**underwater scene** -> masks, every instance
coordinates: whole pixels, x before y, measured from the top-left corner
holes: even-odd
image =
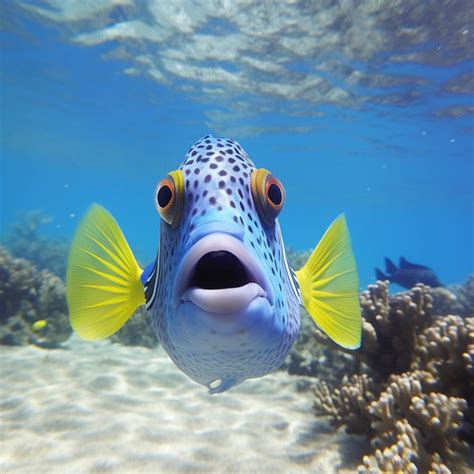
[[[466,0],[321,0],[8,0],[0,2],[0,473],[474,473],[474,3]]]

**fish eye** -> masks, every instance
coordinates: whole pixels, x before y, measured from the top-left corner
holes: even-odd
[[[176,228],[179,224],[181,217],[184,200],[184,178],[181,170],[170,172],[158,185],[155,192],[155,205],[162,219],[173,228]]]
[[[285,191],[283,186],[279,180],[273,176],[271,174],[268,170],[261,168],[253,171],[251,178],[251,187],[254,203],[261,219],[268,225],[272,225],[280,212],[283,206],[285,198]]]
[[[283,204],[283,195],[284,191],[282,186],[280,182],[275,178],[269,175],[269,179],[267,179],[266,187],[267,195],[269,202],[269,204],[276,208],[281,208]]]
[[[158,206],[162,209],[166,208],[171,201],[174,196],[173,191],[168,183],[163,183],[159,189],[157,198]]]

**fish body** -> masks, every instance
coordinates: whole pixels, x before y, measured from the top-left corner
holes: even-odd
[[[386,270],[385,274],[376,267],[376,278],[379,280],[387,280],[392,283],[396,283],[405,288],[410,289],[418,283],[422,283],[433,288],[443,286],[438,279],[435,273],[429,268],[425,266],[411,263],[402,257],[401,256],[398,268],[389,258],[385,258]]]
[[[256,166],[236,141],[206,136],[191,147],[180,168],[185,178],[185,199],[179,227],[162,225],[160,236],[160,250],[156,268],[145,285],[149,288],[147,305],[157,337],[176,365],[196,382],[207,385],[217,380],[221,381],[221,389],[227,388],[248,378],[258,377],[279,368],[297,336],[299,327],[299,287],[286,261],[280,227],[277,220],[271,227],[261,222],[251,194],[250,177]],[[215,253],[203,259],[210,249]],[[190,289],[189,281],[196,280]],[[234,287],[233,278],[240,286]]]
[[[47,326],[47,321],[45,320],[36,320],[31,326],[32,330],[35,332],[39,332]]]
[[[159,341],[177,367],[195,381],[208,387],[211,394],[222,392],[247,379],[262,376],[280,367],[292,346],[299,331],[300,305],[304,305],[319,327],[342,346],[353,349],[360,345],[361,324],[357,273],[344,217],[335,220],[304,267],[295,273],[287,263],[278,217],[285,200],[285,191],[282,184],[267,170],[256,167],[248,155],[236,141],[207,135],[190,147],[180,168],[168,174],[158,185],[155,192],[155,204],[161,219],[159,246],[156,259],[144,271],[138,266],[124,237],[111,215],[100,206],[94,204],[79,226],[73,241],[68,265],[67,290],[71,324],[77,333],[86,339],[100,339],[115,333],[141,304],[145,304],[150,314],[153,329]]]

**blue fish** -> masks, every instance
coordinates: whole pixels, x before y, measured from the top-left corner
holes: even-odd
[[[96,203],[91,207],[77,228],[70,251],[67,275],[67,294],[71,326],[84,339],[103,339],[118,331],[140,305],[146,305],[157,338],[177,367],[195,381],[208,387],[210,393],[220,393],[248,379],[264,376],[280,367],[298,335],[300,323],[300,305],[304,306],[317,324],[328,336],[345,348],[354,349],[360,347],[361,319],[358,298],[358,275],[345,219],[342,214],[331,225],[303,268],[295,272],[287,262],[278,216],[284,206],[286,194],[282,183],[266,169],[256,167],[237,141],[206,135],[190,148],[180,168],[171,172],[159,182],[155,192],[155,206],[161,220],[159,246],[156,260],[143,270],[139,267],[122,232],[109,212]]]
[[[425,266],[408,262],[405,258],[400,257],[398,268],[390,259],[385,258],[386,274],[377,268],[375,270],[377,280],[387,280],[391,283],[395,283],[405,288],[410,289],[418,283],[422,283],[431,287],[434,288],[443,286],[434,272],[429,268]]]

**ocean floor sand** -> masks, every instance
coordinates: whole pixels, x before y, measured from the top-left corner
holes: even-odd
[[[339,472],[353,472],[360,458],[363,441],[333,430],[325,421],[316,419],[312,412],[312,393],[297,388],[305,380],[279,372],[260,379],[248,381],[223,394],[210,396],[205,388],[193,382],[176,369],[164,351],[107,343],[92,343],[71,339],[63,349],[49,350],[33,347],[0,347],[0,473],[141,473],[206,472],[224,473],[255,472],[288,473],[311,472],[321,474]]]

